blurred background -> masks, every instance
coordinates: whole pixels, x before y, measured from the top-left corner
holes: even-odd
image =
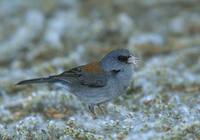
[[[66,140],[71,139],[174,139],[200,139],[200,27],[200,5],[198,0],[108,0],[18,0],[0,0],[0,119],[0,139],[8,140],[15,139],[54,139]],[[57,87],[51,85],[25,86],[16,87],[15,83],[24,79],[57,74],[74,66],[80,65],[101,58],[108,52],[117,48],[127,48],[141,59],[139,66],[136,68],[132,85],[126,94],[107,105],[108,114],[104,115],[100,114],[100,119],[93,120],[87,110],[79,100],[66,91]]]

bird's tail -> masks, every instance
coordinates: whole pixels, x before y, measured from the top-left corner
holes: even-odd
[[[55,82],[59,81],[59,78],[56,76],[48,76],[50,77],[46,77],[33,79],[24,80],[17,83],[16,85],[21,85],[30,84],[45,83]]]

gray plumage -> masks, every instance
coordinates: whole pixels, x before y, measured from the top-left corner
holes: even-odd
[[[85,65],[73,68],[58,75],[51,76],[44,78],[32,79],[19,82],[18,85],[24,84],[43,83],[47,82],[50,83],[58,82],[68,87],[69,91],[78,97],[80,100],[89,105],[89,108],[92,113],[94,113],[94,105],[98,105],[111,100],[117,97],[125,92],[131,81],[133,72],[133,65],[129,62],[131,57],[133,60],[133,55],[126,49],[118,49],[113,51],[112,51],[102,58],[101,62],[95,62]]]

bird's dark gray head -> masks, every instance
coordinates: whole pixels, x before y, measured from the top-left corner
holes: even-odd
[[[101,60],[101,64],[103,68],[105,71],[120,70],[126,68],[124,67],[128,67],[134,63],[135,63],[134,61],[135,57],[131,54],[129,50],[125,49],[116,49],[118,50],[114,50],[109,53]]]

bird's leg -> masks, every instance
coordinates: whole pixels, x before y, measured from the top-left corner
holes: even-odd
[[[104,105],[102,104],[97,104],[98,109],[102,112],[101,113],[105,114],[103,115],[107,114],[107,110],[106,110]]]
[[[95,105],[91,104],[88,106],[90,112],[92,115],[93,119],[96,119],[97,117],[96,113],[95,112]]]

